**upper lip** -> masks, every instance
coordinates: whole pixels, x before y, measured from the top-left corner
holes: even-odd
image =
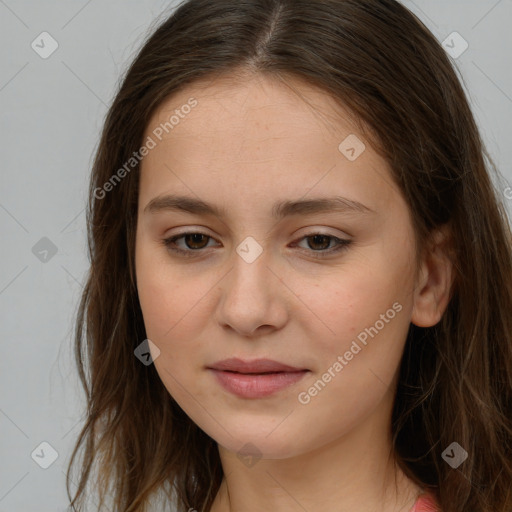
[[[219,370],[236,372],[241,373],[255,373],[278,372],[294,372],[303,371],[306,369],[290,366],[273,360],[262,358],[264,359],[258,359],[245,361],[238,358],[229,358],[215,363],[208,368]]]

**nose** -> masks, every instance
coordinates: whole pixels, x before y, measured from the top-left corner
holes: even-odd
[[[287,288],[277,266],[270,261],[270,251],[264,250],[254,261],[244,257],[243,253],[234,252],[232,260],[233,267],[219,284],[221,296],[217,306],[216,317],[218,322],[224,329],[228,328],[232,329],[242,336],[247,337],[268,334],[283,327],[288,320],[289,314],[291,293]]]

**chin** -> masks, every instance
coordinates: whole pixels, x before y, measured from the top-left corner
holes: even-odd
[[[226,424],[225,428],[232,436],[227,435],[224,431],[218,437],[219,431],[207,433],[221,446],[226,450],[236,454],[239,458],[243,459],[247,456],[252,456],[256,459],[260,458],[271,459],[285,459],[293,457],[302,453],[301,447],[296,442],[297,437],[294,433],[283,429],[279,432],[275,431],[267,424],[261,424],[253,423],[250,427],[246,426],[239,429],[230,428],[230,425]]]

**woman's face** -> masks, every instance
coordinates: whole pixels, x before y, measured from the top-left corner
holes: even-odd
[[[164,103],[150,120],[144,139],[149,149],[142,162],[136,243],[136,270],[137,284],[147,335],[160,352],[153,350],[155,369],[171,395],[198,426],[229,451],[238,452],[250,443],[255,452],[267,458],[285,458],[303,454],[351,433],[364,423],[388,424],[397,371],[414,308],[414,233],[407,205],[392,180],[389,165],[364,140],[329,96],[298,82],[294,82],[312,106],[306,104],[285,85],[259,76],[235,83],[221,81],[191,86]],[[302,370],[271,375],[251,375],[210,369],[215,364],[230,357],[248,361],[265,358]],[[179,237],[166,248],[163,240]]]

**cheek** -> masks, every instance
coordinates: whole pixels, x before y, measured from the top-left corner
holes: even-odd
[[[383,272],[376,264],[372,273],[367,269],[356,272],[355,266],[349,276],[338,274],[338,284],[331,283],[321,288],[315,286],[311,288],[311,302],[323,313],[321,319],[329,329],[315,319],[308,324],[314,326],[308,336],[310,340],[309,350],[315,354],[315,372],[300,388],[296,401],[306,423],[315,429],[317,422],[326,425],[323,435],[327,438],[334,438],[342,431],[348,431],[379,404],[391,390],[401,358],[409,324],[406,305],[400,292],[401,284],[394,274]]]
[[[194,282],[177,278],[168,280],[160,275],[156,276],[153,274],[148,276],[146,280],[142,280],[139,289],[139,297],[147,335],[158,345],[161,350],[166,350],[172,344],[173,350],[179,350],[182,345],[186,345],[190,351],[194,348],[194,340],[200,340],[199,334],[209,318],[208,311],[208,286],[194,286]]]
[[[192,273],[183,266],[171,265],[165,252],[162,248],[151,249],[150,244],[141,243],[136,249],[136,269],[138,294],[147,334],[149,338],[157,344],[161,350],[167,345],[169,339],[184,339],[191,328],[200,325],[197,320],[206,305],[209,279],[196,272]],[[195,323],[190,321],[193,316]]]
[[[400,302],[401,294],[401,287],[389,273],[363,268],[358,269],[353,266],[349,271],[333,275],[332,279],[326,278],[310,287],[306,293],[302,293],[300,298],[312,313],[316,313],[318,320],[318,329],[323,327],[327,338],[338,338],[343,335],[354,334],[378,320],[379,316],[391,308],[394,302]]]
[[[352,266],[350,272],[344,272],[311,286],[307,293],[303,293],[303,300],[316,315],[309,313],[305,317],[303,328],[309,330],[309,338],[313,341],[318,363],[317,370],[322,373],[339,361],[337,356],[341,356],[347,361],[342,363],[343,369],[337,372],[333,370],[337,375],[343,373],[347,379],[337,379],[337,383],[332,387],[343,386],[343,381],[350,381],[351,385],[359,383],[364,387],[364,379],[371,375],[371,369],[386,382],[390,381],[399,363],[409,326],[411,305],[408,290],[408,278],[404,269],[391,268],[375,259],[371,266],[362,267]]]
[[[149,251],[140,248],[136,265],[138,295],[147,336],[159,349],[159,355],[154,361],[155,368],[168,392],[183,408],[190,400],[189,392],[194,388],[193,384],[195,376],[204,362],[201,358],[201,333],[208,318],[207,309],[208,291],[211,287],[206,276],[190,275],[179,271],[178,267],[173,267],[169,263],[151,255]],[[198,394],[196,389],[193,394]]]

